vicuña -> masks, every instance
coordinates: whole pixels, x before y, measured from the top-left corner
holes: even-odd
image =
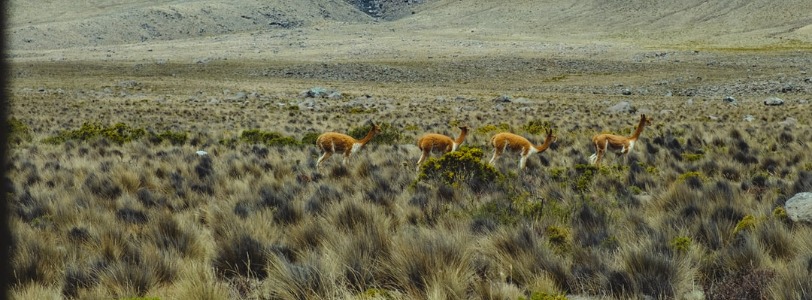
[[[624,156],[624,164],[628,159],[628,154],[633,148],[645,126],[650,125],[652,120],[643,114],[642,113],[638,126],[632,135],[628,137],[611,134],[597,134],[592,137],[592,141],[596,149],[596,152],[590,156],[590,163],[594,163],[599,169],[601,160],[607,150],[610,149],[617,151]]]
[[[433,133],[428,133],[419,138],[417,145],[422,153],[417,163],[417,170],[419,171],[421,164],[435,151],[444,154],[452,151],[456,151],[459,146],[463,143],[469,129],[467,126],[460,126],[461,132],[455,141],[450,137],[444,135]]]
[[[530,141],[523,137],[515,134],[505,132],[494,135],[491,140],[491,143],[494,148],[493,156],[489,162],[492,166],[496,160],[506,151],[520,154],[519,167],[520,170],[525,169],[527,158],[534,153],[541,153],[548,149],[551,144],[556,141],[557,137],[553,135],[551,129],[547,129],[546,132],[547,136],[543,144],[537,146],[532,144]]]
[[[343,153],[342,165],[346,165],[350,156],[365,146],[376,134],[380,132],[380,127],[372,122],[372,127],[365,137],[359,140],[357,140],[350,136],[344,134],[333,132],[327,132],[322,134],[317,138],[316,143],[317,147],[323,152],[317,163],[317,167],[320,167],[323,161],[328,158],[334,153]]]

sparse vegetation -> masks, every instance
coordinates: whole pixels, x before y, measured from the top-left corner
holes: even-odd
[[[19,299],[515,299],[810,299],[812,226],[791,221],[783,203],[794,194],[812,188],[812,144],[807,103],[812,85],[803,67],[810,57],[805,51],[767,52],[772,46],[744,49],[708,47],[701,41],[686,50],[656,51],[592,43],[576,46],[535,39],[524,31],[516,32],[524,41],[465,31],[464,41],[455,40],[453,30],[444,30],[442,48],[420,36],[404,39],[416,46],[400,49],[396,56],[365,56],[363,45],[381,43],[367,35],[352,38],[353,49],[336,48],[324,60],[310,35],[334,30],[328,20],[317,29],[265,28],[261,35],[239,33],[258,42],[244,44],[246,58],[176,58],[146,42],[133,44],[139,52],[95,45],[88,53],[106,60],[74,60],[75,50],[15,52],[10,96],[12,143],[5,164],[12,243],[11,296]],[[639,115],[603,111],[621,98],[655,118],[628,157],[607,152],[601,169],[590,164],[591,136],[606,129],[630,135]],[[559,134],[553,150],[529,159],[526,170],[514,172],[516,156],[504,156],[501,169],[488,164],[491,135],[505,130],[538,137],[551,127]],[[372,119],[383,130],[345,166],[336,161],[318,170],[315,140],[321,132],[344,129],[357,139],[367,134]],[[416,137],[428,131],[454,135],[461,124],[474,128],[460,150],[430,159],[416,173]],[[327,84],[341,89],[340,95],[309,98],[301,90]],[[784,107],[765,107],[757,98],[778,93],[788,100]],[[228,35],[205,36],[222,44],[204,51],[215,54],[234,45]],[[727,92],[742,100],[735,108],[722,101]],[[387,21],[336,26],[348,31]],[[778,49],[807,48],[803,42],[785,42]],[[387,27],[387,36],[407,32],[402,25]],[[166,61],[139,60],[138,55],[170,58]],[[519,98],[491,99],[500,93],[523,95]],[[248,14],[239,19],[249,24],[260,15]],[[136,62],[116,58],[126,52]],[[276,46],[262,49],[263,39]],[[533,50],[519,54],[510,48]]]

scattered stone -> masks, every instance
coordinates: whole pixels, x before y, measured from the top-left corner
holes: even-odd
[[[302,92],[301,96],[308,98],[328,98],[335,99],[336,95],[340,98],[341,94],[337,91],[321,87],[314,87],[310,89]]]
[[[781,99],[776,97],[770,97],[764,100],[764,104],[770,106],[779,106],[784,104],[784,100]]]
[[[738,102],[734,97],[730,96],[727,96],[722,100],[732,105],[737,106],[738,106]]]
[[[779,122],[779,124],[783,126],[793,127],[797,124],[798,120],[792,117],[788,117],[783,121]]]
[[[214,104],[219,104],[220,102],[220,100],[215,98],[210,98],[207,103],[209,104],[216,105]]]
[[[713,121],[718,121],[721,119],[718,117],[713,115],[709,115],[708,118]]]
[[[240,101],[247,100],[248,97],[246,93],[244,92],[237,92],[237,93],[229,97],[227,100],[232,101]]]
[[[809,101],[804,99],[802,99],[797,101],[799,102],[797,103],[802,104],[808,104]]]
[[[494,102],[499,103],[508,103],[513,101],[512,97],[508,95],[501,95],[491,100]]]
[[[660,110],[659,113],[661,115],[666,115],[675,113],[675,111],[674,110],[666,109],[664,110]]]
[[[528,99],[523,97],[521,97],[514,100],[512,101],[515,103],[524,104],[528,104],[532,102]]]
[[[743,117],[744,121],[751,122],[755,120],[755,117],[753,115],[749,115],[749,114]]]
[[[611,113],[629,113],[633,112],[633,109],[631,104],[627,101],[622,101],[612,106],[607,108],[605,111]]]
[[[633,92],[629,89],[627,88],[623,88],[625,89],[622,89],[621,93],[623,94],[621,95],[631,95],[632,93]]]
[[[795,222],[812,222],[812,192],[803,192],[795,195],[785,202],[785,209],[790,219]]]
[[[687,105],[693,105],[693,99],[688,99],[686,102]]]
[[[664,95],[667,97],[672,97],[673,95],[674,94],[670,91],[669,91]]]
[[[198,150],[197,152],[196,150],[196,154],[200,156],[204,156],[208,154],[207,152],[202,150]]]

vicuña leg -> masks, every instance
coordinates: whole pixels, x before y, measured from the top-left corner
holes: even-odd
[[[429,152],[427,151],[423,151],[422,154],[417,163],[417,171],[419,171],[421,166],[421,165],[429,155]]]
[[[320,158],[319,158],[317,163],[317,167],[320,167],[323,161],[328,158],[333,154],[329,152],[324,152]]]

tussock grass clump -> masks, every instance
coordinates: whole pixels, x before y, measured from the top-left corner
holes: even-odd
[[[212,263],[217,275],[223,278],[231,278],[238,276],[264,279],[268,274],[266,264],[268,258],[268,248],[252,237],[246,234],[238,234],[218,243],[217,253]]]

